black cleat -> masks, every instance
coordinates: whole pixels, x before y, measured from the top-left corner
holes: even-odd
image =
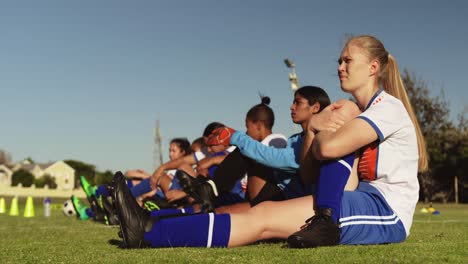
[[[151,229],[153,222],[148,211],[141,208],[137,203],[135,199],[132,195],[125,181],[125,177],[121,172],[117,172],[114,177],[114,193],[115,208],[120,221],[120,225],[123,241],[123,248],[140,248],[149,247],[149,244],[144,239],[144,232]]]
[[[287,239],[289,247],[294,248],[311,248],[323,246],[331,246],[338,245],[340,241],[340,231],[338,226],[331,217],[331,209],[326,208],[324,209],[319,209],[316,215],[306,220],[306,224],[302,226],[300,231],[298,231],[291,235]]]
[[[107,197],[101,197],[101,203],[103,207],[108,221],[108,225],[117,225],[119,224],[119,220],[115,209],[111,202],[109,201]]]
[[[214,184],[214,182],[204,177],[195,178],[191,176],[182,170],[177,170],[175,175],[183,191],[195,199],[195,203],[201,204],[201,212],[212,212],[214,209],[214,200],[216,195],[215,191],[216,187]]]

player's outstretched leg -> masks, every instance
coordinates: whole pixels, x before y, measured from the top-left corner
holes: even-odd
[[[148,247],[149,245],[144,239],[144,232],[151,229],[153,222],[150,217],[150,213],[139,206],[130,192],[126,183],[124,175],[120,172],[117,172],[114,177],[113,181],[114,189],[114,198],[116,209],[120,222],[120,226],[124,242],[123,246],[126,248],[139,248]]]

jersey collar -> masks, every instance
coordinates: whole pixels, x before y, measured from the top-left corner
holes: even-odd
[[[376,98],[383,90],[381,87],[373,96],[369,102],[365,109],[366,110],[370,107],[372,103]]]

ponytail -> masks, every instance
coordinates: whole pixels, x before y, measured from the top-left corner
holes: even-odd
[[[386,76],[382,76],[381,83],[385,91],[397,98],[402,102],[406,109],[416,130],[416,133],[418,144],[419,159],[418,164],[418,171],[421,172],[427,171],[428,167],[428,160],[425,140],[423,134],[407,93],[402,80],[398,67],[398,65],[395,59],[392,55],[388,54],[388,62],[386,66],[387,67]]]

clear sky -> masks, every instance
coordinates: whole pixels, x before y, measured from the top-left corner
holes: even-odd
[[[168,159],[168,143],[172,137],[187,137],[192,140],[201,135],[205,125],[212,121],[219,121],[237,129],[244,129],[245,112],[259,101],[258,92],[270,96],[276,116],[274,131],[288,136],[299,130],[290,122],[289,109],[292,99],[284,57],[295,61],[300,84],[321,86],[328,91],[332,100],[350,97],[340,90],[336,74],[337,60],[346,34],[372,34],[382,40],[388,51],[396,57],[401,69],[406,68],[428,83],[433,95],[437,96],[443,88],[450,105],[453,119],[467,107],[466,79],[468,72],[468,0],[441,1],[378,1],[282,1],[262,0],[240,1],[215,0],[211,1],[44,1],[0,1],[0,88],[1,104],[0,147],[10,153],[16,162],[29,156],[38,163],[64,159],[75,159],[94,164],[101,170],[153,169],[153,135],[155,124],[159,118],[163,141],[164,161]]]

